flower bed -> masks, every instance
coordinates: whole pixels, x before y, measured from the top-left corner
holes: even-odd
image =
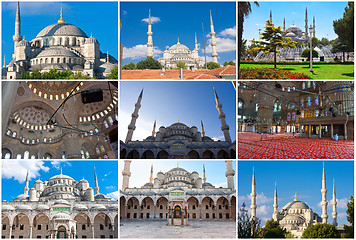
[[[267,68],[241,68],[239,71],[239,79],[309,79],[309,77],[304,73],[293,72],[288,70],[277,69]]]

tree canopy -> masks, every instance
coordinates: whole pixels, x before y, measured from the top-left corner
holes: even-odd
[[[209,62],[205,65],[207,65],[207,69],[211,69],[210,70],[217,68],[220,68],[221,67],[219,63],[211,62]]]
[[[324,224],[318,223],[320,224],[315,224],[309,225],[307,229],[303,232],[302,238],[340,238],[340,233],[336,230],[335,226],[327,223],[322,223]]]
[[[342,233],[342,237],[347,238],[354,238],[354,196],[351,195],[349,200],[347,204],[347,209],[346,211],[347,215],[347,219],[350,224],[351,225],[344,225],[344,230],[345,230],[343,234]]]
[[[228,61],[224,62],[223,66],[232,65],[230,66],[235,66],[235,62],[231,60],[231,61],[226,62]]]
[[[182,61],[179,61],[177,64],[177,68],[187,69],[187,65]]]
[[[308,58],[309,60],[310,56],[310,49],[304,49],[302,53],[301,52],[301,57]],[[319,56],[317,51],[313,49],[312,50],[312,57],[314,58],[318,58]]]
[[[135,63],[131,62],[130,63],[123,65],[122,69],[125,70],[132,70],[136,69],[136,67]]]
[[[285,238],[287,232],[286,230],[281,228],[278,222],[273,219],[267,221],[264,227],[258,229],[257,233],[257,237],[260,238]]]
[[[354,2],[348,2],[348,6],[346,8],[345,6],[345,11],[342,18],[333,21],[333,25],[335,33],[339,36],[340,39],[346,41],[347,45],[353,50],[354,46]]]
[[[21,71],[20,78],[23,79],[90,79],[90,76],[79,72],[73,72],[69,70],[59,71],[54,67],[47,72],[45,72],[41,73],[39,69],[35,68],[32,72],[26,71]]]
[[[160,63],[158,61],[151,57],[149,57],[137,63],[136,66],[137,69],[161,69],[162,67]]]
[[[249,238],[256,237],[257,229],[260,228],[260,220],[256,219],[257,220],[252,221],[250,216],[248,214],[246,208],[246,204],[244,203],[243,202],[242,206],[239,211],[238,216],[238,238]]]
[[[118,65],[116,65],[111,71],[109,75],[106,77],[109,79],[118,79]]]

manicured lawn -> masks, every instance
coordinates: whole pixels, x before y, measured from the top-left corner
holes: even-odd
[[[277,62],[277,68],[287,70],[298,72],[306,73],[310,79],[354,79],[354,65],[332,64],[313,64],[314,75],[309,72],[309,65],[280,65],[279,66]],[[242,68],[274,68],[273,64],[251,64],[241,63],[240,66]]]

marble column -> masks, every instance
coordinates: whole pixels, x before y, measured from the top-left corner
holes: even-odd
[[[202,220],[202,211],[201,207],[202,207],[200,203],[199,206],[199,219]]]
[[[139,206],[138,219],[141,219],[141,203]]]
[[[348,140],[347,133],[347,123],[345,123],[344,126],[344,136],[345,140]]]
[[[154,219],[156,219],[156,211],[157,207],[155,203],[154,205]]]
[[[311,135],[311,125],[308,125],[308,136],[310,139]]]
[[[321,138],[321,124],[319,124],[319,138]]]
[[[80,148],[81,148],[79,139],[80,139],[78,135],[74,133],[69,133],[63,137],[63,141],[65,146],[65,155],[66,159],[81,159],[81,157]]]
[[[29,236],[30,239],[32,239],[32,237],[33,231],[32,233],[33,229],[33,225],[30,225]]]
[[[334,132],[333,131],[333,124],[331,124],[331,138],[333,139]]]
[[[229,219],[232,220],[232,206],[230,202],[229,207]]]
[[[11,239],[12,231],[12,229],[13,225],[9,225],[10,229],[9,230],[9,239]]]

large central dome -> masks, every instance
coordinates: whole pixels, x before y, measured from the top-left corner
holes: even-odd
[[[56,36],[74,36],[83,37],[87,38],[87,35],[78,27],[72,24],[66,23],[56,23],[51,25],[50,25],[43,29],[37,36],[37,37]]]

